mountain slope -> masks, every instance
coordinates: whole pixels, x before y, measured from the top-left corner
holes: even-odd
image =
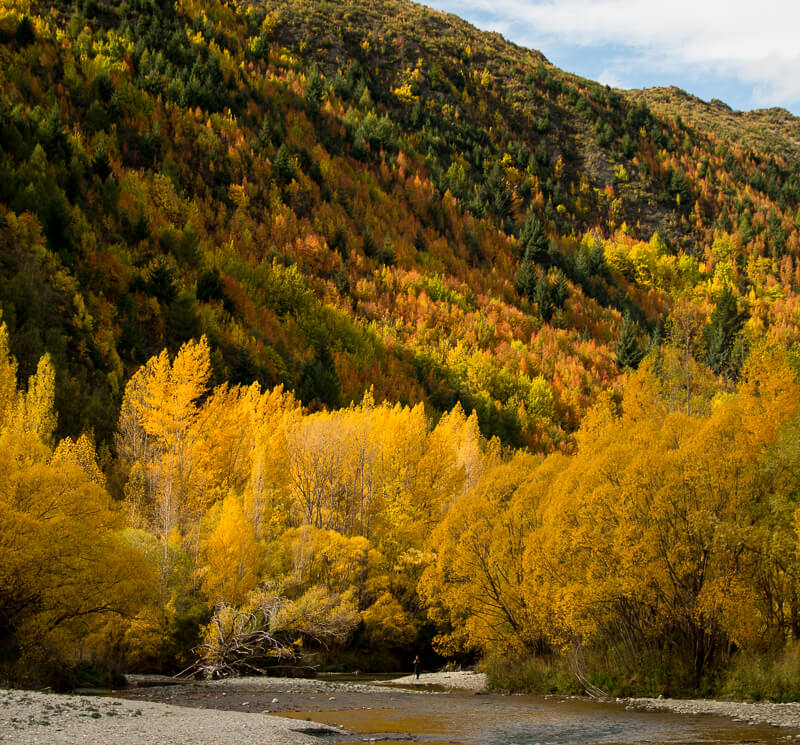
[[[215,379],[288,386],[310,407],[347,405],[372,385],[376,399],[425,404],[433,417],[458,404],[478,411],[483,433],[538,449],[567,448],[585,409],[621,375],[614,353],[624,314],[631,315],[636,343],[643,346],[679,296],[691,296],[701,319],[707,318],[724,272],[751,305],[754,329],[775,327],[793,308],[800,169],[780,154],[758,154],[731,147],[712,132],[662,116],[618,92],[556,70],[541,56],[444,14],[405,2],[227,4],[186,0],[177,7],[140,0],[122,5],[85,0],[55,8],[4,6],[0,114],[0,302],[23,377],[46,350],[55,358],[61,434],[93,428],[101,443],[109,441],[125,379],[153,353],[205,333],[212,343]],[[734,248],[713,249],[720,238]]]
[[[780,108],[760,109],[746,112],[733,109],[717,98],[706,102],[675,87],[655,87],[651,89],[626,91],[626,95],[634,100],[642,100],[655,112],[668,117],[681,116],[683,120],[691,126],[716,135],[720,140],[730,140],[744,147],[780,155],[790,160],[796,160],[800,152],[800,120],[785,109]]]

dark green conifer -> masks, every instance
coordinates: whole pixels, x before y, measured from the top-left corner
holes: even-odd
[[[548,322],[551,318],[554,310],[552,301],[550,288],[548,279],[546,275],[542,274],[535,286],[532,299],[536,302],[540,315],[545,322]]]
[[[396,258],[395,252],[391,235],[387,234],[385,237],[383,246],[378,255],[379,261],[387,266],[391,266],[395,264]]]
[[[710,321],[703,331],[703,338],[706,348],[706,361],[713,372],[730,380],[736,380],[739,374],[743,355],[741,332],[747,317],[747,312],[739,310],[737,299],[730,285],[726,284],[717,300],[715,308],[711,315]]]
[[[366,257],[373,257],[377,255],[378,249],[377,245],[371,234],[371,232],[368,227],[365,231],[362,241],[362,250]]]
[[[111,173],[112,170],[109,158],[105,147],[102,140],[95,149],[93,161],[93,170],[103,182]]]
[[[161,303],[168,304],[172,302],[178,293],[176,283],[175,270],[163,256],[158,256],[151,264],[148,270],[147,277],[147,288],[148,294],[157,298]]]
[[[35,31],[33,23],[31,19],[28,15],[24,15],[18,23],[15,34],[15,39],[20,46],[27,46],[35,41]]]
[[[309,109],[313,112],[318,111],[323,101],[325,90],[324,81],[318,70],[315,68],[306,86],[305,93],[305,99]]]
[[[427,250],[427,245],[423,231],[421,225],[418,224],[414,240],[414,245],[415,249],[419,252],[423,252]]]
[[[541,265],[545,265],[548,259],[549,241],[543,227],[541,222],[536,215],[531,213],[527,217],[521,228],[519,239],[524,255],[528,256],[534,262]]]
[[[553,304],[558,308],[562,308],[569,294],[569,284],[566,276],[562,270],[558,269],[556,272],[556,278],[552,294],[553,300]]]
[[[285,144],[281,144],[277,152],[273,166],[275,172],[279,180],[283,183],[289,183],[295,177],[296,169],[289,149]]]
[[[225,296],[223,283],[218,269],[215,266],[212,270],[204,272],[198,279],[196,293],[197,299],[202,302],[206,302],[210,300],[222,300]]]
[[[616,362],[622,368],[637,368],[641,361],[644,355],[644,351],[640,345],[637,336],[637,327],[631,318],[630,313],[626,312],[623,318],[623,322],[617,338],[616,351]]]
[[[515,280],[515,287],[520,295],[529,299],[533,299],[537,276],[536,268],[528,250],[526,250],[525,254],[520,264]]]

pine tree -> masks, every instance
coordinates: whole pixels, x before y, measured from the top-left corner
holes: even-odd
[[[662,348],[663,330],[661,323],[659,321],[656,325],[651,335],[649,344],[648,353],[652,355],[653,363],[653,370],[656,375],[660,377],[663,371],[664,361],[664,357]]]
[[[644,356],[644,352],[639,343],[637,337],[637,329],[636,325],[632,320],[629,312],[626,312],[617,338],[616,351],[616,362],[622,368],[637,368]]]
[[[496,163],[489,174],[485,183],[485,192],[489,208],[501,221],[504,218],[510,213],[512,204],[512,196],[510,192],[504,176],[499,166]]]
[[[533,298],[537,305],[540,315],[545,322],[550,320],[554,311],[551,295],[548,278],[543,274],[535,286]]]
[[[396,261],[396,257],[392,239],[388,233],[385,237],[383,246],[377,255],[380,262],[388,266],[394,265]]]
[[[24,15],[18,24],[15,34],[16,41],[21,46],[27,46],[33,43],[36,38],[35,29],[32,20],[28,15]]]
[[[376,256],[378,252],[378,247],[368,227],[364,233],[362,241],[362,250],[365,256],[370,257]]]
[[[223,283],[218,269],[215,266],[212,270],[204,272],[199,278],[197,283],[196,296],[199,301],[204,302],[211,300],[222,300],[225,296]]]
[[[548,262],[549,241],[540,220],[533,214],[529,214],[522,226],[519,239],[524,255],[529,256],[532,261],[540,265],[544,265]]]
[[[178,291],[176,280],[176,273],[174,267],[168,262],[164,256],[159,256],[151,262],[147,275],[147,290],[150,295],[156,297],[161,303],[168,304],[172,302],[176,296]]]
[[[96,148],[94,153],[93,164],[94,171],[103,182],[111,174],[112,170],[109,158],[104,144],[101,141]]]
[[[533,299],[537,276],[535,264],[531,258],[527,250],[519,267],[515,280],[515,287],[520,295],[529,299]]]
[[[553,303],[558,308],[562,308],[569,294],[569,284],[566,276],[562,270],[559,268],[556,272],[556,279],[553,291]]]
[[[305,99],[309,109],[313,112],[317,112],[323,102],[325,90],[324,81],[318,70],[315,68],[306,86],[305,93]]]
[[[283,183],[289,183],[295,176],[295,166],[288,147],[283,143],[278,150],[273,165],[273,167],[279,180]]]
[[[726,284],[717,300],[715,308],[711,315],[710,321],[703,331],[703,339],[706,349],[706,361],[713,372],[730,380],[737,380],[742,360],[742,347],[741,332],[747,317],[747,313],[739,310],[737,300],[730,285]]]
[[[420,225],[418,224],[414,240],[414,245],[415,249],[419,252],[423,252],[427,250],[427,243],[424,234]]]
[[[519,240],[523,255],[515,280],[515,287],[520,294],[534,301],[537,284],[537,272],[536,265],[545,266],[549,265],[549,241],[545,233],[541,221],[531,212],[523,223],[520,233]],[[550,303],[548,293],[546,305]],[[540,299],[544,300],[544,295]]]

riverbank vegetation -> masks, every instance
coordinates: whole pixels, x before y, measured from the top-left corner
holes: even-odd
[[[753,348],[736,389],[702,388],[707,373],[681,368],[670,346],[654,350],[628,378],[621,396],[606,395],[590,410],[576,435],[576,453],[538,456],[483,438],[475,417],[456,408],[433,424],[418,407],[374,403],[371,396],[345,409],[307,413],[290,393],[251,386],[210,385],[210,349],[204,339],[185,344],[173,359],[165,352],[146,362],[127,384],[118,425],[116,475],[125,485],[123,500],[112,501],[89,438],[53,440],[53,372],[46,357],[25,388],[16,388],[14,360],[3,345],[4,559],[1,573],[9,646],[25,666],[81,660],[114,669],[193,669],[213,676],[310,663],[316,649],[377,649],[401,658],[433,630],[433,646],[444,658],[486,658],[491,683],[500,688],[619,693],[720,693],[786,698],[796,692],[793,664],[798,623],[798,439],[800,387],[796,355],[773,345]]]

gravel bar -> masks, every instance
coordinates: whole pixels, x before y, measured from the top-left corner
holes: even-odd
[[[0,742],[16,745],[171,745],[319,745],[325,741],[316,735],[347,734],[342,730],[330,726],[262,714],[190,708],[157,703],[96,696],[77,696],[14,690],[0,690]]]
[[[461,690],[477,692],[485,692],[487,688],[486,674],[467,671],[452,671],[454,672],[421,673],[418,680],[414,674],[384,682],[389,685],[418,686],[422,687],[433,686],[456,690]]]
[[[666,711],[683,714],[710,714],[729,717],[735,720],[755,724],[767,724],[775,726],[800,729],[800,703],[743,702],[712,700],[691,700],[660,698],[631,698],[617,700],[621,703],[625,703],[628,710]]]

